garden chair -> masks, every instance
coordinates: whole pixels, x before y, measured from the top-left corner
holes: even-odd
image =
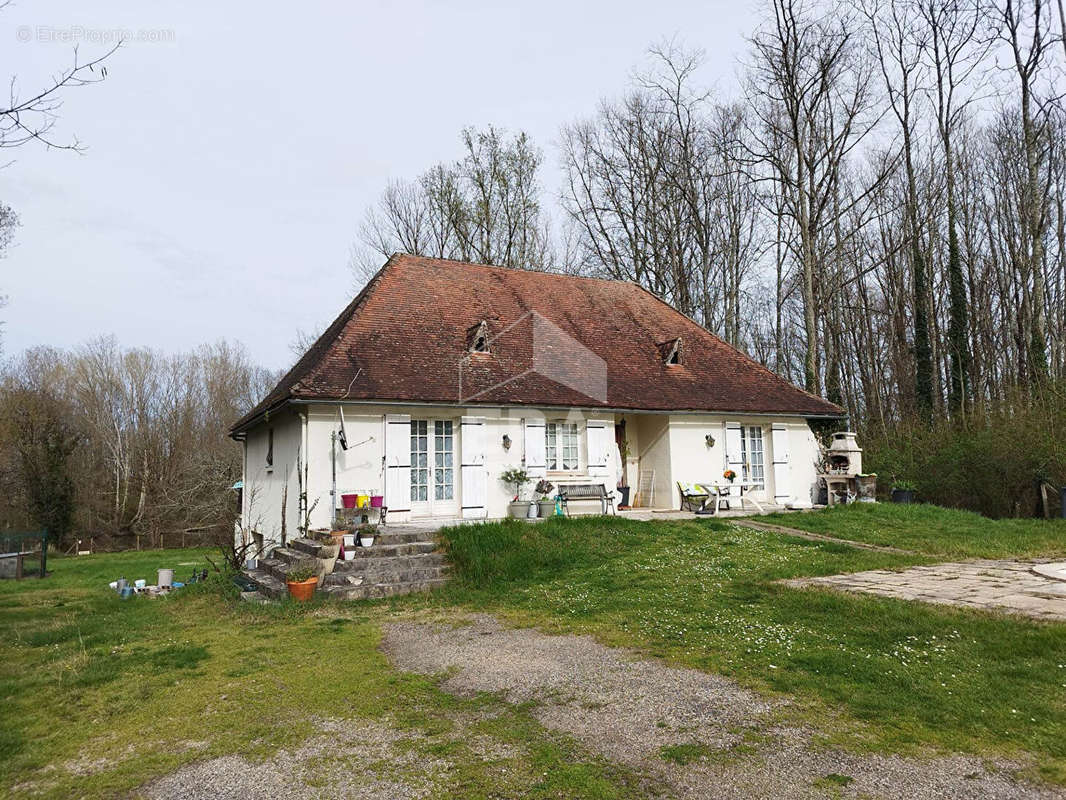
[[[706,502],[710,497],[710,492],[702,485],[695,483],[689,483],[678,481],[677,484],[681,499],[681,510],[686,510],[694,512],[698,512],[704,510]]]

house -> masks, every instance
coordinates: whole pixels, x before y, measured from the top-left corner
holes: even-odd
[[[244,444],[242,524],[272,541],[305,527],[327,526],[342,493],[383,494],[390,522],[421,518],[478,519],[505,517],[514,490],[498,479],[503,470],[516,465],[553,483],[602,483],[612,491],[623,476],[641,505],[678,508],[677,481],[715,480],[729,467],[756,484],[751,495],[773,503],[810,502],[819,450],[808,420],[843,417],[841,408],[790,384],[634,283],[518,270],[395,253],[262,402],[232,427],[231,436]],[[626,463],[620,463],[618,443],[628,443]]]

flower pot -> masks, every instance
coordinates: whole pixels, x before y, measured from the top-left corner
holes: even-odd
[[[378,509],[383,507],[383,495],[370,495],[370,507]]]
[[[540,518],[547,518],[553,516],[555,512],[555,500],[546,498],[538,501],[539,513]]]
[[[318,560],[322,568],[323,575],[332,573],[336,562],[342,548],[340,544],[335,542],[333,545],[321,545],[318,552]]]
[[[287,581],[286,584],[290,595],[294,601],[301,602],[306,602],[311,600],[318,581],[318,577],[312,577],[305,581]]]
[[[508,513],[511,518],[525,518],[528,512],[529,503],[524,501],[513,501],[508,504]]]
[[[624,508],[629,507],[630,486],[618,486],[617,490],[619,494],[619,508]]]
[[[343,544],[344,536],[349,532],[346,530],[337,530],[330,533],[331,540],[330,543],[322,545],[324,547],[334,546],[340,548]]]
[[[343,508],[351,510],[357,508],[357,494],[342,494],[341,497]]]
[[[893,488],[891,492],[891,499],[893,503],[912,504],[915,498],[915,491],[910,489]]]
[[[375,538],[374,536],[360,536],[359,539],[360,545],[363,547],[370,547],[373,545]]]

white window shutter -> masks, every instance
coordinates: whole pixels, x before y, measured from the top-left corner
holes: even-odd
[[[546,476],[546,424],[544,420],[528,419],[525,422],[524,434],[525,442],[525,470],[531,479],[538,480]]]
[[[485,465],[485,420],[481,417],[469,417],[465,416],[460,419],[461,445],[461,495],[462,517],[470,519],[486,518],[487,514],[486,506],[487,498],[487,473]]]
[[[739,422],[731,422],[725,421],[726,469],[732,469],[736,474],[736,481],[742,480],[744,474],[742,448],[742,428]],[[740,498],[740,487],[734,484],[730,489],[730,497]]]
[[[411,419],[409,415],[386,415],[385,450],[386,469],[385,484],[385,504],[391,512],[405,512],[411,510],[410,493],[410,425]]]
[[[589,476],[605,477],[608,473],[609,443],[609,434],[606,422],[602,421],[591,420],[586,423],[588,458],[588,472]]]
[[[773,467],[775,492],[774,499],[776,503],[784,505],[792,500],[790,473],[789,433],[786,425],[782,423],[773,423],[772,429]]]

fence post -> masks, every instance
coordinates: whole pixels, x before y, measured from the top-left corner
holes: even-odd
[[[46,577],[47,569],[47,558],[48,536],[48,530],[44,528],[41,546],[40,573],[40,578]]]

